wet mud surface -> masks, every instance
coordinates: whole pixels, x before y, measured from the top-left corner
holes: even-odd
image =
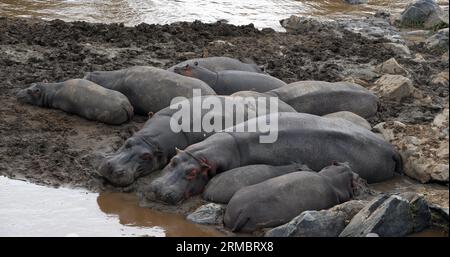
[[[34,183],[51,186],[83,187],[93,191],[135,191],[137,186],[145,185],[147,178],[128,188],[122,189],[113,188],[100,179],[95,170],[103,154],[116,150],[124,140],[141,128],[147,117],[136,116],[131,123],[119,126],[111,126],[91,121],[59,111],[20,104],[15,100],[15,93],[35,82],[43,81],[56,82],[74,78],[81,78],[85,72],[96,70],[113,70],[138,65],[149,65],[165,68],[187,59],[205,56],[227,56],[254,62],[264,68],[266,72],[288,83],[301,80],[323,80],[332,82],[346,79],[350,71],[358,67],[378,64],[392,57],[396,58],[401,65],[414,72],[414,85],[432,99],[428,105],[416,104],[411,98],[399,104],[383,100],[379,115],[371,120],[372,125],[382,121],[400,120],[413,124],[429,123],[448,101],[448,88],[433,86],[430,82],[430,76],[448,68],[448,62],[441,62],[441,52],[430,52],[414,42],[410,47],[413,52],[420,52],[427,61],[419,64],[399,56],[383,46],[383,40],[368,40],[357,34],[342,31],[339,36],[329,31],[313,31],[296,35],[276,32],[270,29],[258,30],[251,26],[236,26],[218,23],[206,24],[200,22],[165,25],[153,25],[141,24],[134,27],[126,27],[120,24],[92,24],[84,22],[67,23],[59,20],[49,21],[0,17],[0,174],[12,178],[25,179]],[[187,213],[203,202],[198,197],[179,208],[151,206],[171,212]],[[369,79],[364,86],[370,86],[374,81]],[[448,194],[443,204],[448,206]]]

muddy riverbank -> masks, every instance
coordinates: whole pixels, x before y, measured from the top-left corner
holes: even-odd
[[[357,78],[355,72],[365,67],[377,65],[393,57],[404,67],[412,72],[413,84],[429,98],[427,105],[417,103],[412,97],[402,102],[394,102],[382,99],[380,113],[370,121],[372,125],[385,121],[399,120],[408,124],[428,125],[448,102],[448,89],[431,83],[431,76],[448,69],[448,61],[442,61],[442,51],[428,50],[419,42],[407,42],[413,54],[419,54],[427,61],[416,62],[401,55],[385,45],[385,39],[368,39],[358,34],[343,30],[333,34],[326,30],[310,31],[299,34],[280,33],[270,29],[258,30],[251,25],[237,26],[218,23],[211,24],[182,22],[169,25],[154,25],[142,24],[130,28],[119,24],[94,24],[83,22],[44,21],[35,19],[0,18],[0,174],[12,178],[23,179],[41,185],[85,188],[95,192],[105,191],[122,191],[133,192],[147,183],[149,178],[140,179],[136,184],[128,188],[120,189],[109,186],[94,172],[103,154],[116,150],[128,137],[141,128],[147,117],[136,116],[131,123],[120,126],[111,126],[89,121],[60,111],[19,104],[15,98],[15,93],[33,82],[46,80],[53,82],[82,77],[85,72],[96,70],[113,70],[138,65],[149,65],[165,68],[184,60],[205,55],[212,56],[228,56],[254,62],[264,68],[266,72],[287,82],[303,80],[323,80],[332,82]],[[448,207],[448,184],[425,186],[429,201]],[[185,214],[201,204],[202,200],[194,198],[180,208],[149,204],[155,209]],[[369,87],[373,85],[375,78],[366,78],[361,85]],[[423,186],[412,180],[412,185]]]

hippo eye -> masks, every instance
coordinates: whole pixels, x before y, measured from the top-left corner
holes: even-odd
[[[197,61],[193,63],[195,64],[193,65],[198,66],[199,63]]]

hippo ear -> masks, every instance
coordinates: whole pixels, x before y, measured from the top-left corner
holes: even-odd
[[[46,83],[48,83],[48,81],[49,80],[45,79],[41,82]]]

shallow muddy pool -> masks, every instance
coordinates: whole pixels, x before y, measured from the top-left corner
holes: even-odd
[[[58,189],[35,185],[24,181],[13,180],[0,176],[0,236],[156,236],[219,236],[223,235],[213,228],[194,224],[187,221],[182,216],[173,214],[163,213],[146,208],[139,207],[137,198],[133,194],[115,193],[92,193],[84,190],[63,188]]]
[[[134,25],[142,22],[151,23],[172,23],[178,21],[189,21],[200,20],[204,22],[214,22],[218,20],[226,20],[233,24],[239,25],[252,23],[259,28],[269,27],[282,31],[279,20],[294,14],[299,15],[358,15],[375,12],[376,10],[383,9],[398,11],[413,0],[369,0],[368,4],[358,5],[350,5],[341,0],[224,0],[220,1],[216,0],[193,1],[189,0],[104,0],[0,0],[0,15],[20,17],[37,17],[47,19],[59,19],[71,21],[78,20],[107,23],[114,22],[122,22],[128,25]]]

